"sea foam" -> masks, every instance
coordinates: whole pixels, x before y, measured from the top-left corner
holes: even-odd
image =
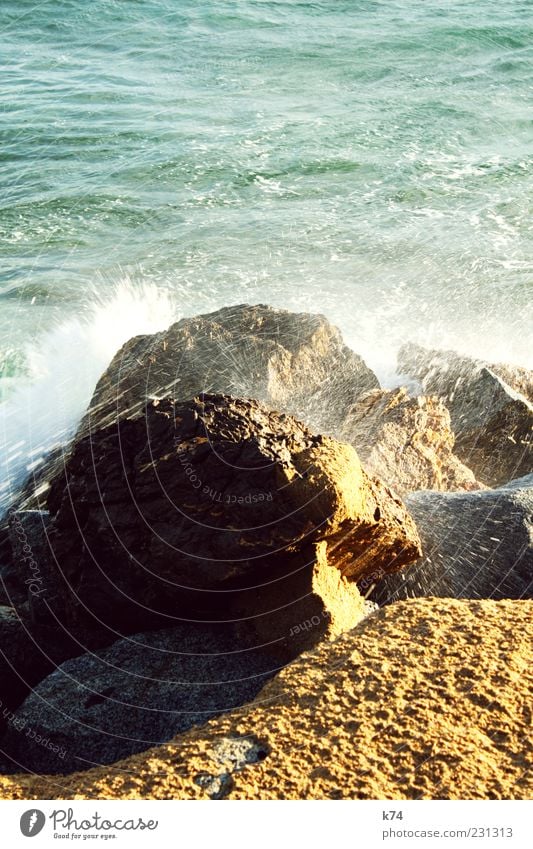
[[[44,456],[55,447],[69,439],[88,405],[97,381],[116,352],[128,339],[136,335],[154,333],[164,329],[178,317],[174,302],[167,292],[151,284],[135,284],[125,278],[110,290],[107,297],[95,294],[94,299],[80,315],[69,318],[26,348],[28,375],[19,381],[0,407],[0,515],[4,513],[30,471],[38,467]]]

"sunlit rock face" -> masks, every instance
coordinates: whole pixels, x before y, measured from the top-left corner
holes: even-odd
[[[498,489],[467,493],[418,492],[407,497],[406,503],[417,524],[422,539],[423,557],[401,575],[384,576],[372,594],[372,599],[380,604],[386,604],[399,599],[427,596],[466,598],[520,599],[533,598],[533,474]]]
[[[114,357],[98,381],[88,409],[84,414],[77,430],[77,439],[114,422],[120,417],[134,418],[141,415],[148,400],[165,397],[187,400],[203,393],[217,393],[257,399],[273,409],[296,416],[317,432],[336,436],[348,408],[361,393],[379,386],[378,379],[362,358],[344,344],[340,331],[322,315],[290,312],[265,305],[245,305],[224,307],[213,313],[182,319],[161,332],[136,336],[128,340]],[[30,476],[16,500],[18,509],[43,508],[48,483],[62,468],[70,448],[67,444],[63,449],[51,454]]]
[[[267,627],[278,637],[299,619],[298,600],[331,583],[316,576],[316,569],[334,568],[341,596],[344,582],[356,583],[377,570],[387,574],[413,562],[421,554],[415,525],[401,502],[379,480],[368,477],[352,447],[313,433],[295,418],[273,412],[253,401],[211,395],[180,403],[168,399],[149,403],[137,419],[124,419],[76,442],[64,472],[54,480],[48,501],[52,517],[48,538],[63,584],[65,616],[74,621],[87,616],[133,630],[151,626],[154,615],[165,616],[170,626],[173,616],[229,621],[267,616]],[[289,607],[277,631],[271,612]]]
[[[409,397],[405,387],[389,391],[376,389],[362,395],[349,410],[340,432],[340,437],[355,447],[367,470],[385,480],[402,496],[412,491],[424,489],[443,490],[472,490],[481,488],[472,471],[456,457],[453,450],[455,439],[451,429],[449,412],[442,400],[432,396]]]
[[[523,368],[499,364],[491,364],[458,355],[454,352],[429,350],[409,343],[400,349],[398,357],[398,371],[420,381],[424,392],[435,394],[442,398],[450,410],[452,427],[456,437],[455,453],[475,474],[480,481],[490,486],[498,486],[508,481],[530,473],[533,469],[533,372]]]

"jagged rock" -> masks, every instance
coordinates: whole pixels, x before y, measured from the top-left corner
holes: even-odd
[[[360,393],[379,386],[378,379],[361,358],[344,344],[340,331],[320,315],[294,313],[264,305],[236,305],[208,314],[182,319],[161,333],[136,337],[128,341],[116,355],[98,382],[88,411],[78,428],[77,439],[82,439],[93,431],[114,423],[119,416],[138,417],[149,399],[170,396],[185,400],[205,392],[229,394],[258,399],[270,407],[299,417],[316,431],[335,435],[349,406]],[[63,469],[70,447],[64,446],[53,450],[26,481],[13,505],[19,510],[46,508],[46,493],[50,481]]]
[[[450,410],[452,427],[456,436],[455,452],[462,461],[473,470],[479,480],[491,486],[496,486],[531,472],[533,468],[533,407],[531,403],[533,375],[530,371],[512,366],[492,365],[447,351],[431,351],[417,345],[409,344],[400,349],[398,357],[398,371],[420,381],[423,391],[441,396]]]
[[[275,659],[265,650],[238,650],[235,635],[219,626],[194,626],[186,623],[172,629],[135,635],[116,642],[107,649],[67,661],[39,684],[15,713],[0,744],[5,760],[2,766],[4,772],[20,769],[48,773],[66,773],[108,763],[166,741],[178,733],[252,700],[262,687],[280,668]],[[42,741],[35,744],[36,735]]]
[[[344,345],[340,331],[320,315],[291,313],[264,305],[238,305],[224,308],[209,314],[183,319],[162,333],[137,337],[127,342],[117,354],[98,383],[81,433],[113,423],[119,415],[126,414],[130,417],[141,414],[148,399],[169,396],[185,401],[204,392],[254,398],[277,410],[297,416],[318,432],[329,432],[341,422],[346,410],[359,393],[380,385],[377,378],[360,357]]]
[[[54,480],[48,501],[52,519],[48,537],[62,581],[65,615],[70,622],[87,618],[131,630],[154,627],[153,616],[172,626],[174,616],[185,615],[191,620],[271,617],[272,610],[294,606],[303,593],[315,593],[317,566],[335,567],[345,580],[357,582],[376,569],[395,572],[420,556],[417,530],[402,504],[383,484],[365,474],[353,448],[327,437],[315,436],[304,425],[291,417],[269,411],[259,403],[222,396],[206,396],[186,402],[161,401],[148,403],[141,417],[123,420],[77,442],[63,475]]]
[[[349,410],[340,432],[340,438],[355,447],[367,470],[385,480],[401,495],[419,489],[450,490],[471,490],[481,488],[472,472],[453,454],[454,438],[451,428],[449,412],[441,400],[430,396],[410,397],[405,387],[389,391],[376,389],[362,395]]]
[[[453,396],[457,382],[464,378],[468,379],[485,368],[495,374],[516,392],[517,392],[533,403],[533,371],[523,367],[508,364],[492,363],[457,353],[451,350],[429,349],[414,343],[407,343],[400,348],[398,355],[398,371],[420,382],[426,391],[442,396]]]
[[[380,604],[416,596],[429,596],[463,598],[523,599],[533,597],[533,475],[499,489],[467,493],[449,493],[421,492],[410,495],[405,501],[416,521],[422,539],[423,557],[400,576],[384,576],[370,597]]]
[[[4,799],[131,799],[208,799],[219,794],[232,800],[307,799],[530,799],[533,791],[531,768],[531,711],[533,622],[531,601],[459,601],[448,599],[419,599],[391,604],[334,642],[324,643],[285,668],[248,707],[213,719],[163,745],[114,764],[66,776],[6,775],[0,782],[0,794]]]

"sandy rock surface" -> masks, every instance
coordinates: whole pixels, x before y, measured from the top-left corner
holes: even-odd
[[[109,766],[63,777],[15,776],[1,778],[2,798],[219,798],[242,799],[368,798],[373,799],[431,798],[442,799],[530,798],[533,790],[532,775],[531,703],[533,691],[531,655],[533,602],[460,601],[443,599],[421,599],[397,603],[375,614],[351,632],[303,656],[270,682],[251,705],[179,736],[170,743]]]
[[[463,464],[453,452],[455,439],[451,429],[450,414],[441,399],[430,396],[409,397],[406,388],[398,388],[390,391],[375,389],[361,396],[349,410],[340,433],[340,438],[354,446],[367,470],[385,480],[402,496],[409,492],[422,489],[446,490],[474,490],[480,487],[472,471]]]

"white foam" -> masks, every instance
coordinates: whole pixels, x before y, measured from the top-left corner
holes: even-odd
[[[154,285],[133,283],[126,278],[114,287],[108,297],[96,296],[81,316],[67,319],[29,346],[27,352],[29,376],[19,381],[17,387],[0,406],[0,514],[5,511],[27,474],[29,468],[35,468],[42,456],[71,436],[89,403],[97,381],[118,349],[130,338],[139,334],[154,333],[167,328],[178,316],[169,294]]]

